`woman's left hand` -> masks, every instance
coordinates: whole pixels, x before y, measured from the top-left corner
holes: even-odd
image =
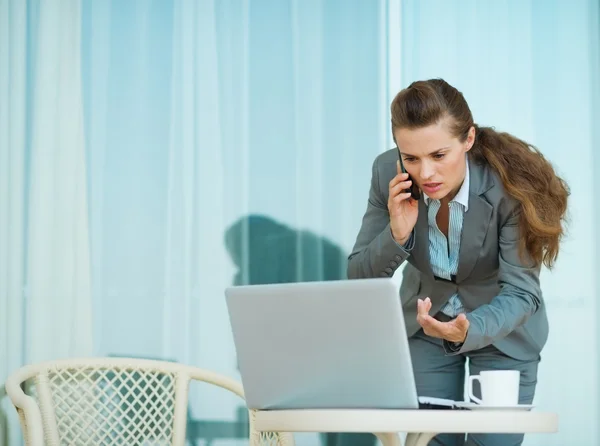
[[[465,341],[469,326],[469,322],[464,313],[459,314],[455,319],[447,322],[442,322],[429,315],[430,310],[432,305],[430,299],[426,298],[425,300],[418,299],[417,306],[417,320],[423,329],[426,335],[446,340],[450,342],[457,342],[461,343]]]

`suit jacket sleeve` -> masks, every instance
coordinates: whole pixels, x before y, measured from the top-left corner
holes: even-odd
[[[399,244],[393,239],[389,222],[389,214],[387,206],[387,199],[381,191],[379,184],[378,158],[372,166],[372,175],[367,208],[354,246],[348,262],[348,279],[384,277],[391,277],[396,269],[407,259],[415,239],[411,236],[405,247]]]
[[[445,349],[449,354],[457,354],[482,348],[495,342],[499,339],[504,337],[522,325],[537,311],[541,304],[542,295],[539,280],[540,266],[536,264],[525,254],[522,258],[519,254],[519,241],[520,237],[519,218],[519,212],[513,212],[501,228],[499,236],[499,267],[498,280],[500,287],[500,293],[488,304],[482,306],[467,314],[470,324],[465,342],[459,350]]]

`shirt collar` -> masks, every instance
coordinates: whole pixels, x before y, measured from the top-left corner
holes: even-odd
[[[467,159],[466,164],[466,171],[464,180],[458,192],[455,197],[451,200],[459,203],[465,207],[465,213],[468,209],[469,193],[469,176],[470,178],[469,171],[469,164]],[[425,204],[428,204],[430,198],[423,192]]]

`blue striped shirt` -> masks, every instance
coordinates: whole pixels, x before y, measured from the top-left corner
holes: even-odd
[[[465,179],[457,194],[449,203],[448,239],[439,228],[436,221],[436,217],[441,205],[439,200],[431,199],[424,193],[424,199],[428,209],[429,246],[430,265],[435,276],[449,280],[458,273],[460,242],[463,224],[464,213],[468,210],[469,186],[469,167],[467,162]],[[458,294],[454,294],[440,311],[453,318],[465,310]]]

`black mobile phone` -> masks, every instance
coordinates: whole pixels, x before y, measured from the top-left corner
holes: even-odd
[[[412,178],[409,173],[409,178],[412,182],[413,181],[410,188],[405,190],[405,192],[409,192],[411,193],[411,197],[415,200],[419,200],[420,196],[420,192],[418,187],[412,179]],[[403,164],[402,157],[399,148],[397,149],[398,153],[401,169],[403,173],[407,173],[407,172]]]

